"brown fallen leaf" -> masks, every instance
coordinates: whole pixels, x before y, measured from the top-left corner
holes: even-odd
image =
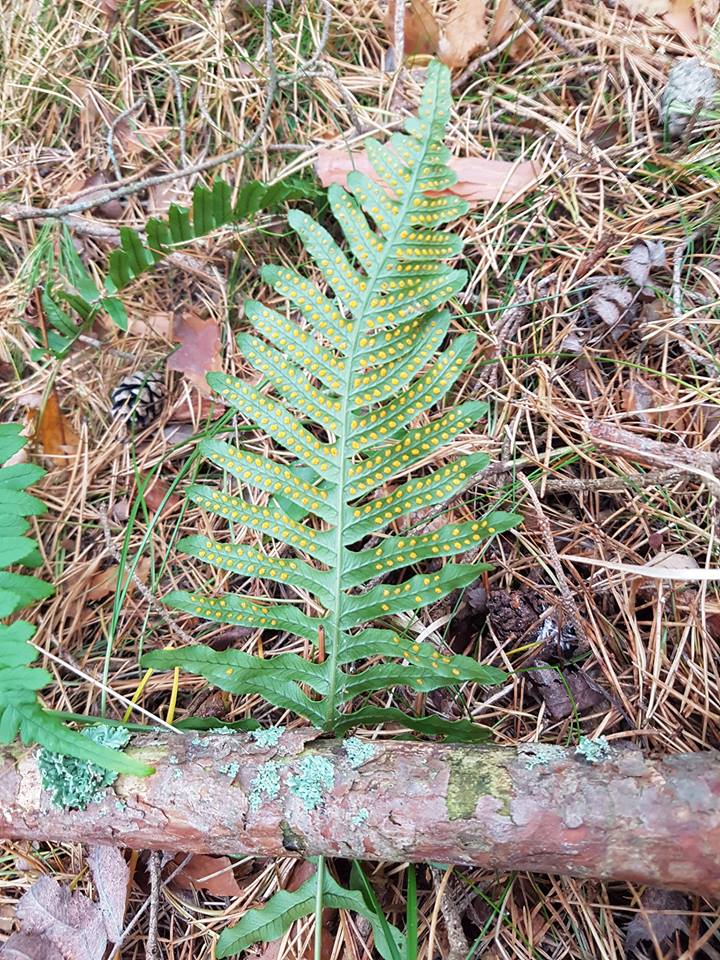
[[[634,244],[623,263],[623,270],[638,287],[645,287],[649,279],[651,270],[657,268],[665,266],[666,258],[664,245],[661,241],[641,240]]]
[[[589,299],[587,306],[590,313],[598,317],[607,327],[607,331],[615,341],[629,329],[633,317],[631,308],[633,304],[633,297],[630,291],[620,286],[614,279],[606,278],[600,281],[595,291]]]
[[[107,596],[115,593],[118,589],[119,579],[119,564],[114,564],[95,574],[90,580],[89,589],[85,599],[94,601],[103,599]],[[143,583],[147,582],[150,566],[150,559],[146,557],[141,557],[137,564],[134,573]],[[122,581],[123,587],[127,582],[127,568]],[[129,593],[135,588],[131,582],[129,589]]]
[[[680,913],[685,913],[688,909],[687,899],[681,893],[661,889],[647,888],[641,898],[642,912],[636,914],[626,930],[625,944],[626,954],[635,952],[640,941],[655,939],[661,945],[677,932],[687,932],[687,918]]]
[[[451,158],[449,164],[458,176],[457,184],[440,193],[460,196],[471,204],[483,201],[497,201],[504,202],[516,196],[536,182],[540,172],[537,165],[531,161],[511,162],[478,158]],[[316,172],[324,187],[336,182],[347,187],[347,175],[355,169],[376,180],[380,181],[365,152],[329,148],[319,150],[315,165]]]
[[[486,9],[484,0],[459,0],[449,16],[438,45],[438,58],[450,68],[460,68],[465,67],[474,53],[487,45]]]
[[[116,943],[120,940],[124,926],[124,918],[129,890],[130,872],[124,857],[119,849],[106,846],[92,846],[89,850],[87,860],[93,879],[99,903],[99,907],[110,943]]]
[[[18,902],[16,914],[21,926],[21,935],[44,938],[48,944],[47,952],[43,956],[43,960],[55,955],[52,950],[65,960],[103,960],[107,944],[107,937],[102,916],[97,906],[80,892],[74,893],[51,877],[43,876],[34,883]],[[34,960],[33,953],[25,954]]]
[[[49,457],[60,457],[66,459],[75,455],[80,443],[80,439],[61,410],[57,395],[53,388],[49,393],[42,406],[42,398],[34,394],[25,395],[23,401],[29,412],[29,418],[33,424],[33,435],[35,443],[42,448],[42,452]]]
[[[144,501],[150,511],[157,512],[159,509],[170,489],[170,483],[157,476],[150,486],[144,491]],[[168,511],[182,502],[182,497],[175,493],[171,493],[164,504],[164,510]]]
[[[206,374],[211,371],[222,371],[220,327],[214,319],[204,320],[192,311],[187,311],[176,321],[174,331],[174,340],[180,343],[180,347],[170,356],[167,362],[168,369],[183,373],[197,388],[202,395],[209,396],[211,392],[206,380]]]
[[[424,0],[410,0],[405,4],[404,31],[404,56],[431,55],[435,54],[438,48],[439,34],[439,27],[432,10]],[[396,5],[395,0],[390,0],[383,21],[389,39],[393,43],[394,23]]]
[[[189,890],[196,889],[202,889],[214,896],[223,897],[234,897],[242,895],[242,891],[233,874],[232,864],[229,858],[224,856],[194,855],[173,878],[172,883],[183,889]]]
[[[516,25],[518,17],[518,13],[517,9],[511,0],[499,0],[494,12],[492,23],[489,31],[487,44],[490,49],[492,49],[499,45]]]
[[[575,713],[581,714],[605,702],[606,698],[582,671],[554,668],[545,662],[537,660],[527,675],[529,681],[539,699],[544,702],[550,716],[554,719],[563,719]]]
[[[660,17],[680,35],[695,42],[699,38],[698,29],[692,9],[694,0],[621,0],[622,4],[633,16]]]
[[[41,934],[13,933],[0,949],[0,960],[64,960],[64,957],[48,938]]]
[[[155,126],[136,123],[132,126],[126,121],[121,121],[115,127],[115,137],[121,151],[127,158],[132,159],[145,152],[154,152],[169,136],[175,128],[168,126]]]

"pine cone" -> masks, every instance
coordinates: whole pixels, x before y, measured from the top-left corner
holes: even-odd
[[[718,90],[718,84],[713,72],[708,66],[703,65],[698,58],[687,58],[676,61],[669,72],[667,84],[662,94],[661,101],[660,118],[663,125],[667,127],[669,136],[674,139],[681,138],[687,127],[690,117],[699,106],[711,107]]]
[[[162,409],[165,398],[164,378],[157,372],[139,372],[127,376],[121,380],[111,393],[112,417],[122,420],[139,430],[143,429],[156,419]]]

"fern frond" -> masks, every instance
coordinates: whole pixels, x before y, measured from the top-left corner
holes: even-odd
[[[218,441],[205,441],[200,450],[240,485],[272,496],[267,506],[257,506],[237,494],[193,486],[189,496],[204,509],[228,520],[234,531],[252,531],[256,546],[197,536],[182,541],[182,550],[224,571],[287,585],[311,597],[321,616],[309,616],[288,603],[266,605],[245,597],[172,594],[168,603],[205,619],[288,631],[315,642],[322,626],[328,660],[305,665],[285,655],[260,661],[236,652],[215,652],[202,647],[151,652],[143,661],[152,667],[186,667],[232,693],[259,692],[270,701],[337,730],[348,720],[337,711],[361,695],[400,684],[422,691],[465,681],[499,683],[505,674],[466,657],[444,657],[429,643],[413,643],[388,629],[360,628],[428,605],[469,584],[487,565],[450,562],[521,519],[512,513],[497,512],[426,535],[386,533],[387,528],[458,495],[489,462],[485,453],[469,453],[428,470],[428,465],[487,411],[486,403],[471,401],[438,411],[464,370],[476,344],[473,334],[451,337],[449,302],[462,288],[467,275],[447,263],[461,249],[461,241],[441,228],[467,210],[461,199],[436,193],[455,182],[442,139],[449,112],[449,73],[437,63],[431,65],[418,115],[384,146],[370,140],[367,151],[384,188],[357,171],[348,177],[349,191],[333,185],[327,196],[350,249],[344,251],[327,231],[304,213],[292,211],[287,219],[314,261],[323,287],[292,269],[266,266],[262,275],[295,313],[286,313],[253,301],[244,312],[253,332],[238,337],[239,348],[261,377],[257,386],[219,373],[207,378],[221,398],[286,452],[282,460],[259,456]],[[385,658],[354,673],[342,668],[369,658]],[[440,559],[445,566],[425,573],[427,561]],[[300,683],[323,698],[321,702],[307,697]],[[437,717],[433,731],[450,732]]]
[[[46,670],[30,666],[40,654],[29,642],[36,631],[32,625],[21,620],[8,624],[0,624],[0,743],[9,743],[18,736],[27,744],[40,744],[52,752],[90,761],[115,772],[147,776],[153,769],[117,751],[98,744],[67,727],[58,717],[44,710],[36,694],[53,679]],[[0,533],[7,534],[0,542],[0,569],[23,562],[29,564],[38,547],[33,540],[22,535],[30,529],[25,517],[42,515],[47,509],[40,499],[24,492],[25,488],[45,475],[43,469],[31,464],[19,464],[0,467]],[[39,600],[53,596],[53,586],[33,577],[15,572],[1,571],[0,576],[0,617],[6,617]],[[21,425],[4,423],[0,428],[0,464],[4,463],[28,442],[20,435]]]

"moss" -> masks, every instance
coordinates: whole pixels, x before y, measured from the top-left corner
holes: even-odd
[[[490,796],[500,801],[500,812],[505,815],[509,815],[509,803],[511,795],[511,780],[504,764],[504,760],[487,753],[457,749],[448,760],[450,771],[446,799],[449,819],[467,819],[474,815],[479,798],[483,796]]]
[[[94,763],[58,754],[43,748],[38,753],[38,764],[43,788],[50,793],[53,805],[65,809],[84,809],[91,803],[101,800],[106,790],[118,778],[118,773],[99,766]],[[82,734],[97,743],[107,747],[119,749],[127,745],[131,734],[123,727],[99,724],[84,728]]]
[[[315,754],[309,754],[300,760],[298,772],[288,777],[288,786],[291,792],[300,798],[307,810],[313,810],[321,804],[327,791],[331,790],[334,784],[335,772],[333,762],[326,757]]]
[[[343,745],[348,764],[354,769],[358,768],[374,757],[377,752],[377,748],[373,744],[363,741],[356,737],[351,737],[344,740]]]

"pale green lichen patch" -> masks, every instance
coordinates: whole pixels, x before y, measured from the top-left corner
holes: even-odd
[[[267,728],[263,728],[252,731],[251,735],[258,745],[266,748],[276,746],[285,731],[285,727],[280,725]]]
[[[565,756],[565,752],[563,748],[559,746],[550,744],[533,743],[523,745],[520,749],[521,758],[527,770],[531,770],[540,766],[547,766],[554,762],[563,760]]]
[[[101,800],[106,790],[118,778],[118,773],[99,766],[92,762],[61,755],[42,748],[38,755],[38,764],[43,788],[50,793],[53,805],[65,809],[84,809],[91,803]],[[81,734],[103,746],[119,749],[127,745],[131,734],[123,727],[98,724],[84,728]]]
[[[377,749],[373,744],[362,740],[356,737],[351,737],[344,740],[343,745],[348,764],[355,770],[366,763],[376,755]]]
[[[448,762],[450,769],[446,798],[449,820],[471,818],[474,814],[480,797],[492,797],[499,801],[499,812],[508,816],[511,796],[511,779],[501,759],[488,753],[478,753],[465,750],[457,750],[450,757]]]
[[[326,757],[314,754],[310,754],[302,758],[299,764],[298,772],[288,777],[288,787],[303,803],[307,810],[313,810],[321,805],[327,792],[333,788],[335,777],[334,763]]]
[[[279,765],[273,761],[269,761],[261,766],[252,782],[248,803],[251,811],[256,812],[262,805],[264,801],[271,801],[278,797],[280,789],[280,780]]]
[[[218,768],[220,772],[225,774],[231,780],[235,779],[240,769],[240,764],[236,761],[229,762],[220,764]]]
[[[369,813],[366,808],[361,808],[351,819],[351,826],[356,829],[365,824],[368,819]]]
[[[575,750],[575,754],[581,756],[588,762],[592,764],[603,762],[609,758],[611,754],[611,750],[609,742],[603,735],[596,738],[589,738],[581,736],[579,743]]]

